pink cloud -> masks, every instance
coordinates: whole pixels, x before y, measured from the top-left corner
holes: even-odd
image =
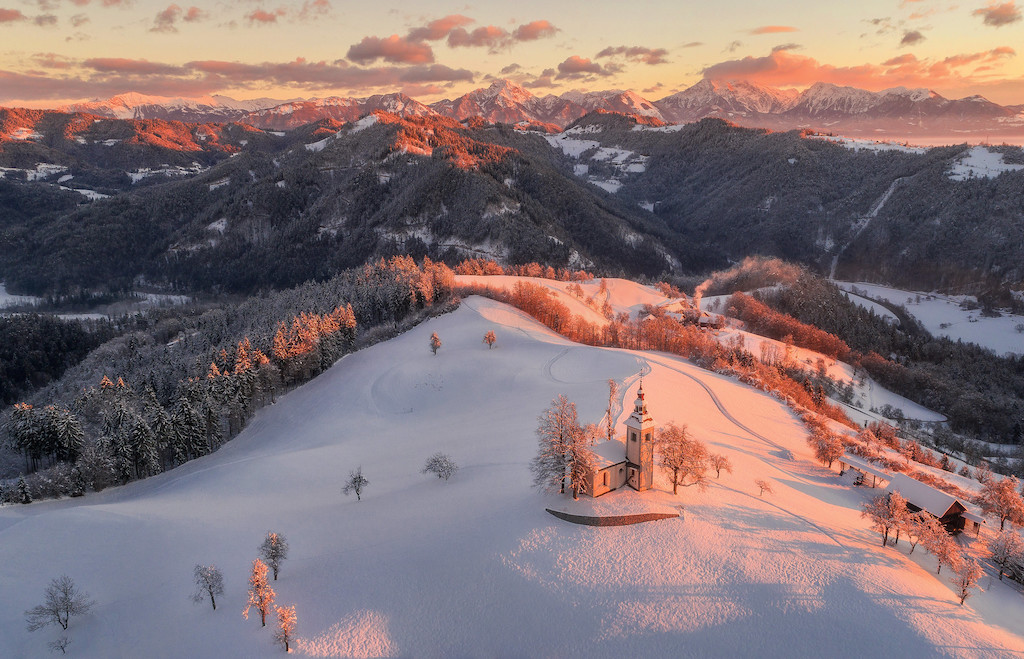
[[[264,25],[277,23],[278,19],[286,14],[287,10],[282,7],[272,11],[268,11],[261,9],[257,9],[244,16],[250,25]]]
[[[607,76],[616,71],[618,67],[602,67],[599,63],[591,61],[590,59],[574,55],[569,57],[557,66],[558,72],[556,79],[575,79],[584,78],[592,75]]]
[[[764,57],[748,57],[718,63],[703,69],[704,78],[726,80],[733,79],[748,80],[774,86],[805,86],[820,81],[875,90],[901,85],[911,87],[964,86],[971,83],[972,72],[965,69],[976,64],[989,64],[1017,54],[1012,48],[1004,46],[987,51],[954,55],[940,60],[920,59],[911,54],[905,54],[888,60],[879,65],[870,63],[854,66],[835,66],[821,63],[811,57],[796,54],[787,50],[777,50]]]
[[[434,61],[433,51],[428,44],[410,41],[398,35],[392,35],[383,39],[376,37],[365,37],[357,44],[352,45],[346,55],[348,59],[362,64],[366,64],[381,59],[387,62],[413,64],[429,63]]]
[[[435,41],[443,39],[448,36],[453,29],[472,24],[474,20],[465,16],[454,14],[429,22],[426,26],[413,28],[408,32],[407,39],[410,41]]]
[[[749,34],[754,35],[771,34],[795,32],[799,29],[791,26],[773,25],[767,25],[765,26],[761,26],[750,30]]]
[[[648,47],[638,46],[627,47],[625,46],[608,47],[599,52],[594,59],[605,57],[622,56],[631,61],[640,62],[650,65],[655,65],[669,62],[665,58],[668,52],[666,49],[660,48],[653,49]]]
[[[20,10],[0,8],[0,24],[17,22],[27,20],[27,18]]]
[[[560,31],[559,29],[546,20],[539,20],[521,25],[513,32],[513,38],[518,41],[530,41],[553,36]]]
[[[509,33],[505,30],[495,26],[484,26],[475,29],[471,32],[467,32],[464,28],[455,28],[449,32],[447,44],[451,47],[487,47],[491,49],[497,49],[508,41]]]
[[[978,16],[982,16],[984,24],[996,27],[1000,27],[1020,21],[1022,17],[1021,11],[1015,5],[1015,1],[1011,0],[1001,4],[992,2],[986,7],[978,9],[972,12],[972,15]]]

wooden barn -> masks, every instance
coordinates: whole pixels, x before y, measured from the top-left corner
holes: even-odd
[[[896,473],[885,491],[889,492],[898,491],[907,501],[908,509],[914,512],[924,511],[938,519],[951,534],[967,531],[977,535],[984,521],[984,517],[968,509],[966,504],[953,496],[901,473]]]
[[[893,477],[891,473],[872,464],[863,458],[844,453],[838,461],[840,466],[840,476],[847,470],[855,471],[858,475],[856,485],[868,485],[873,488],[881,482],[889,483]]]

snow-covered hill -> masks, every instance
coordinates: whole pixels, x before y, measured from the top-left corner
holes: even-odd
[[[65,572],[98,602],[91,613],[72,620],[70,651],[79,656],[212,657],[277,655],[269,630],[241,617],[249,565],[267,529],[286,535],[292,550],[274,586],[279,604],[297,606],[296,655],[319,657],[424,656],[611,656],[734,655],[756,652],[763,656],[1001,656],[1024,652],[1024,599],[1003,583],[985,577],[982,591],[961,608],[944,578],[934,577],[934,559],[921,550],[908,558],[906,545],[884,549],[859,515],[859,503],[870,494],[813,462],[799,421],[772,397],[669,356],[570,344],[509,306],[470,296],[457,311],[430,321],[395,339],[349,356],[321,376],[261,411],[243,433],[216,453],[154,478],[77,499],[0,508],[4,568],[0,573],[0,657],[42,656],[55,631],[26,632],[21,612],[38,603],[50,578]],[[686,423],[692,433],[735,465],[705,492],[684,490],[677,497],[659,472],[655,490],[643,495],[623,491],[580,503],[579,510],[681,510],[680,518],[628,527],[596,528],[570,525],[543,512],[550,505],[573,509],[567,498],[541,495],[530,487],[529,461],[535,451],[536,417],[558,393],[577,401],[583,422],[601,420],[609,377],[621,382],[620,404],[633,400],[640,373],[655,421]],[[226,589],[216,611],[190,602],[192,566],[214,563],[224,571]],[[462,468],[449,483],[419,473],[424,460],[437,450],[449,453]],[[339,493],[348,471],[360,466],[370,482],[360,502]],[[759,497],[754,479],[768,479],[776,492]],[[436,357],[427,348],[431,331],[444,342]],[[498,335],[493,351],[480,341],[489,329]],[[613,291],[618,307],[630,293]]]

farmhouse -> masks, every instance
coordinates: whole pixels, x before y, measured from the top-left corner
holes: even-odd
[[[950,533],[969,531],[977,535],[980,531],[980,527],[984,522],[984,517],[969,510],[965,504],[951,495],[903,474],[898,473],[893,476],[886,492],[898,491],[907,501],[907,508],[914,512],[924,511],[938,519]]]
[[[587,495],[595,497],[627,485],[638,491],[643,491],[651,488],[653,484],[653,474],[654,422],[648,411],[641,382],[633,411],[625,422],[626,430],[626,444],[614,439],[597,444],[591,449],[594,467],[588,474],[584,491]]]

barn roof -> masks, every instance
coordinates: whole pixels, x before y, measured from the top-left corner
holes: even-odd
[[[863,458],[844,453],[839,460],[840,464],[845,464],[849,467],[857,471],[891,481],[893,477],[891,473],[872,464]]]
[[[962,510],[966,510],[966,505],[953,496],[901,473],[896,473],[885,490],[890,492],[897,491],[910,503],[928,512],[938,518],[942,518],[958,505]]]
[[[603,469],[613,465],[625,462],[625,447],[622,442],[615,440],[610,440],[599,442],[590,448],[594,456],[594,465],[597,470]]]

